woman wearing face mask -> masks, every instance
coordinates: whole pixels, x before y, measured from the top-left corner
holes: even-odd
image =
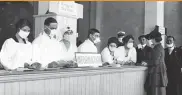
[[[115,59],[114,54],[115,51],[118,46],[118,39],[116,37],[112,37],[108,39],[108,42],[107,47],[105,47],[101,53],[101,55],[103,63],[106,63],[111,64],[115,63]]]
[[[59,65],[59,66],[64,67],[77,67],[77,65],[75,61],[75,52],[77,52],[77,46],[72,44],[71,41],[72,43],[72,39],[71,39],[73,35],[73,31],[69,29],[71,28],[67,27],[67,29],[63,31],[63,38],[60,42],[59,45],[61,50],[60,54],[63,56],[61,56],[59,61],[56,62],[58,63],[53,64],[51,64],[56,66],[55,67]],[[51,65],[50,63],[48,67],[50,68],[53,68]]]
[[[165,87],[166,87],[168,82],[166,70],[166,67],[164,59],[165,54],[164,49],[161,44],[162,39],[161,35],[162,34],[158,32],[155,32],[151,33],[150,37],[152,40],[152,42],[154,46],[152,50],[151,62],[149,62],[148,67],[148,75],[147,79],[145,83],[145,90],[147,91],[147,95],[166,95]]]
[[[32,56],[32,48],[31,44],[28,40],[28,36],[30,33],[31,29],[31,25],[29,21],[25,19],[20,19],[16,24],[16,32],[15,36],[6,40],[3,45],[1,51],[0,56],[0,60],[3,65],[6,69],[12,69],[12,70],[17,68],[20,67],[24,67],[25,62],[26,63],[30,63]]]
[[[67,31],[66,29],[63,33],[63,38],[60,42],[60,46],[62,47],[60,47],[62,52],[60,54],[62,55],[60,61],[60,63],[74,63],[75,59],[74,54],[75,56],[75,52],[77,52],[77,46],[72,44],[71,41],[72,43],[72,39],[71,39],[73,35],[73,31],[69,29],[71,28],[67,27]]]
[[[135,62],[136,64],[137,53],[136,55],[136,50],[133,46],[134,42],[134,37],[131,35],[127,35],[127,36],[123,38],[123,40],[124,46],[117,47],[119,48],[117,50],[116,48],[116,53],[115,54],[117,61],[117,63],[124,65],[133,64],[133,66]]]

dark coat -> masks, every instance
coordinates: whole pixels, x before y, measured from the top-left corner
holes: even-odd
[[[118,48],[120,46],[124,46],[124,43],[122,42],[118,42]]]
[[[164,59],[165,55],[164,49],[161,44],[157,44],[157,46],[156,44],[152,50],[152,60],[149,62],[148,67],[148,74],[147,79],[145,84],[145,88],[148,92],[148,90],[157,88],[162,87],[166,87],[168,83],[168,80],[166,71],[166,67]],[[151,92],[154,93],[155,93],[156,92]],[[156,94],[152,94],[154,95]]]
[[[182,79],[181,76],[182,72],[181,74],[182,62],[182,50],[179,48],[175,47],[171,54],[169,54],[169,50],[167,49],[165,49],[165,61],[167,69],[167,73],[169,82],[167,88],[167,95],[182,95],[182,91],[179,89],[182,89],[182,85],[181,83]]]
[[[136,49],[137,53],[137,63],[139,63],[139,64],[143,61],[148,63],[151,59],[152,49],[152,48],[146,45],[143,49],[137,47]]]

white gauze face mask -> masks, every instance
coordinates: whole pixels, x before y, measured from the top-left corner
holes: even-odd
[[[94,41],[95,44],[101,42],[100,38],[96,38]]]
[[[133,48],[133,43],[128,43],[127,46],[129,49]]]
[[[167,49],[168,48],[171,48],[175,45],[172,43],[170,44],[166,44]]]
[[[52,31],[51,29],[50,35],[52,38],[56,37],[57,31],[58,30],[54,29]]]
[[[21,38],[26,39],[28,36],[30,32],[26,32],[20,29],[19,33],[18,33]]]

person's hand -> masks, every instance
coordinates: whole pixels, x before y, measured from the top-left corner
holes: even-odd
[[[121,65],[119,64],[112,64],[109,66],[116,67],[121,67]]]
[[[142,66],[147,66],[147,63],[143,61],[141,63]]]
[[[48,68],[55,68],[59,67],[59,64],[56,62],[54,61],[48,64]]]
[[[62,67],[69,68],[73,68],[78,67],[78,64],[76,62],[72,61],[68,61],[67,64],[66,64]]]
[[[131,60],[127,61],[124,63],[127,65],[134,65],[135,63]]]
[[[109,64],[110,63],[106,62],[101,65],[103,66],[108,66]]]
[[[117,64],[124,65],[126,63],[123,61],[117,61]]]

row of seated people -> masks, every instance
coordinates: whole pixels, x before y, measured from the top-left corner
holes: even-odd
[[[27,38],[31,31],[31,25],[28,20],[24,19],[19,20],[16,25],[16,32],[15,36],[6,40],[3,45],[0,54],[0,59],[2,66],[6,69],[15,69],[19,67],[35,68],[36,67],[40,68],[41,67],[45,68],[50,67],[68,66],[68,67],[73,65],[73,67],[77,65],[74,58],[75,52],[93,52],[97,53],[97,45],[100,41],[100,32],[96,29],[90,29],[88,32],[88,37],[78,48],[72,44],[71,44],[70,40],[72,37],[73,31],[69,28],[66,29],[68,30],[63,31],[63,39],[59,41],[57,40],[56,39],[55,34],[57,30],[58,25],[56,19],[55,19],[51,17],[46,19],[44,23],[44,27],[43,31],[41,31],[40,35],[32,42],[34,43],[30,43]],[[143,65],[147,64],[147,60],[151,58],[150,54],[140,53],[138,52],[143,52],[143,46],[147,47],[146,51],[150,53],[150,48],[145,45],[147,41],[146,42],[145,36],[138,37],[142,45],[139,45],[137,49],[136,50],[133,46],[134,42],[134,39],[132,35],[128,35],[123,38],[124,34],[122,31],[118,36],[120,36],[117,38],[113,37],[109,39],[107,48],[106,46],[101,53],[103,63],[116,63],[124,65],[125,64],[129,64],[142,63]]]
[[[57,29],[58,25],[57,20],[51,17],[48,18],[44,20],[44,29],[41,31],[39,31],[40,33],[37,38],[36,37],[32,43],[30,43],[28,37],[30,33],[31,31],[32,33],[31,23],[26,19],[21,19],[17,22],[15,26],[16,28],[15,32],[16,34],[12,37],[6,40],[3,45],[0,54],[0,58],[1,66],[3,69],[10,70],[15,70],[18,68],[26,68],[35,69],[45,68],[66,67],[77,67],[77,63],[75,61],[75,52],[91,52],[98,53],[97,49],[96,44],[100,42],[100,32],[96,29],[89,29],[88,33],[88,37],[77,49],[77,46],[72,44],[71,40],[73,36],[73,31],[68,26],[65,30],[61,31],[62,33],[63,39],[59,40],[57,39],[56,34],[59,30]]]
[[[40,33],[38,37],[34,39],[34,40],[31,44],[28,38],[28,37],[31,31],[32,33],[31,23],[26,19],[21,19],[17,22],[15,26],[16,28],[16,34],[12,37],[6,40],[3,45],[1,50],[0,55],[1,68],[8,70],[15,70],[18,68],[28,68],[37,69],[44,68],[63,67],[74,67],[78,64],[75,63],[74,57],[74,53],[77,52],[77,47],[72,44],[70,40],[71,39],[73,35],[73,31],[68,27],[64,29],[66,30],[61,31],[63,36],[63,39],[59,40],[57,40],[56,35],[58,25],[57,20],[51,17],[48,17],[44,22],[44,27],[43,31],[40,31]]]

